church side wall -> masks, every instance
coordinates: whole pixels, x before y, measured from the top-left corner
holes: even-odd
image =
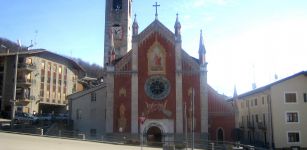
[[[131,132],[131,84],[131,75],[129,74],[118,74],[113,78],[115,79],[114,92],[114,127],[113,129],[115,133],[118,132]],[[123,105],[124,107],[121,106]]]
[[[183,77],[183,104],[186,104],[187,110],[186,108],[188,121],[189,122],[191,122],[191,107],[192,93],[192,89],[193,87],[195,92],[194,101],[194,107],[195,109],[194,114],[196,121],[195,131],[200,133],[200,126],[201,128],[200,119],[200,104],[199,82],[199,74],[184,74]],[[188,130],[190,130],[191,125],[188,124]]]

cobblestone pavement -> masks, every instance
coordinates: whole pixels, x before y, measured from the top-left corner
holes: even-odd
[[[135,146],[119,145],[93,142],[83,141],[64,139],[45,137],[37,136],[25,135],[9,133],[0,132],[0,150],[139,150],[142,148]],[[153,148],[143,147],[143,150],[154,150],[163,149],[161,148]]]

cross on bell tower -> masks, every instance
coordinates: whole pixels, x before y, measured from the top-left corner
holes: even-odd
[[[158,19],[158,16],[157,9],[160,5],[157,4],[157,2],[154,3],[156,4],[152,6],[155,7],[156,12],[155,15],[155,19]]]

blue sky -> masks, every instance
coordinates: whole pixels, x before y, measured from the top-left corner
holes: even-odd
[[[274,81],[274,75],[277,74],[280,79],[306,69],[307,37],[307,1],[303,0],[163,0],[157,2],[161,5],[158,9],[159,20],[172,31],[177,11],[182,27],[183,48],[191,55],[197,57],[199,37],[199,30],[203,30],[208,62],[208,83],[219,92],[231,96],[235,84],[239,94],[251,90],[251,85],[254,80],[258,87]],[[51,0],[47,1],[33,0],[0,0],[0,36],[13,41],[20,39],[23,45],[30,45],[31,40],[36,41],[35,48],[44,48],[64,55],[77,57],[89,62],[102,65],[103,61],[104,29],[104,18],[105,0]],[[133,0],[133,13],[137,13],[137,18],[141,31],[153,21],[155,10],[152,6],[156,0]]]

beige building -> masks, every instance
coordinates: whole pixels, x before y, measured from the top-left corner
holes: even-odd
[[[241,129],[241,133],[240,138],[241,142],[258,146],[264,146],[278,149],[296,147],[307,148],[307,114],[307,90],[307,72],[303,71],[265,86],[240,95],[234,98],[238,110],[236,114],[236,127]]]
[[[73,60],[46,50],[40,49],[36,50],[22,51],[18,53],[18,66],[17,73],[16,96],[17,103],[15,109],[19,111],[30,113],[38,112],[39,113],[58,113],[66,111],[68,102],[67,101],[66,96],[77,91],[77,80],[79,76],[83,76],[85,73],[83,69]],[[1,112],[10,112],[12,104],[10,101],[13,99],[15,66],[16,52],[0,53],[0,78]]]

